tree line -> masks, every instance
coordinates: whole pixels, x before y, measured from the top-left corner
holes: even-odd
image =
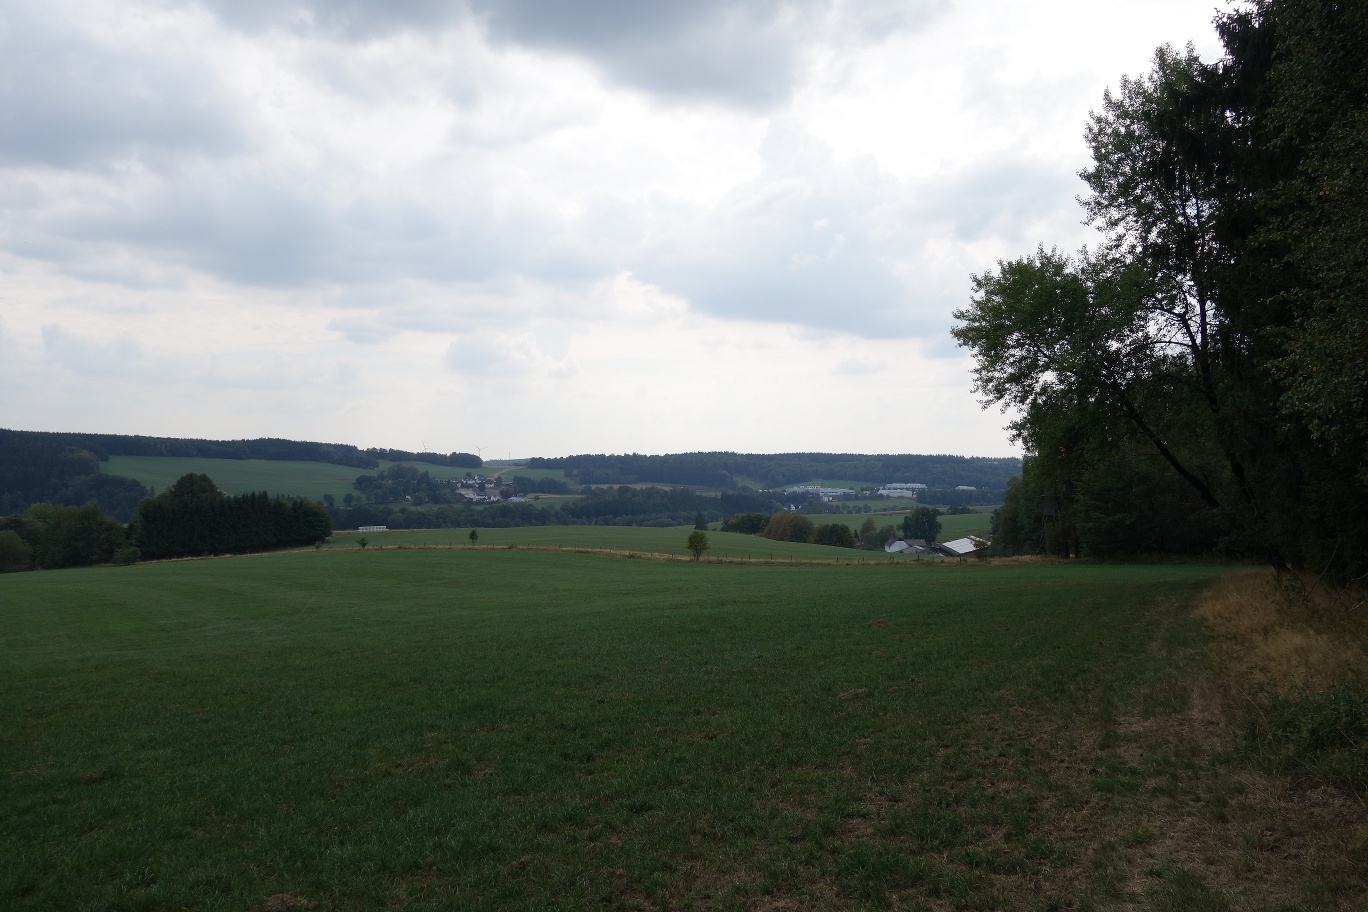
[[[1260,557],[1278,569],[1297,568],[1343,582],[1368,575],[1368,197],[1368,4],[1315,0],[1256,0],[1215,19],[1225,56],[1208,65],[1191,49],[1159,48],[1150,72],[1107,93],[1085,129],[1093,164],[1083,171],[1087,217],[1105,235],[1102,245],[1070,255],[1043,248],[974,278],[973,302],[957,314],[956,337],[976,358],[976,386],[988,404],[1010,404],[1020,415],[1010,428],[1030,455],[1003,503],[995,545],[1001,550],[1118,556],[1143,552],[1222,552]]]
[[[320,504],[301,498],[272,497],[264,491],[231,496],[220,491],[206,474],[186,474],[163,493],[141,502],[129,527],[129,533],[146,558],[158,558],[246,552],[323,542],[332,532],[332,522],[327,512]]]
[[[189,473],[162,493],[140,501],[127,528],[93,502],[77,507],[38,503],[17,514],[0,517],[0,572],[87,566],[160,558],[248,552],[323,542],[332,532],[331,520],[323,506],[301,498],[273,497],[264,492],[230,496],[223,494],[206,475]]]
[[[267,438],[225,441],[128,435],[25,431],[0,429],[0,447],[11,441],[88,451],[103,461],[114,455],[299,461],[313,461],[371,469],[378,467],[378,459],[391,458],[387,454],[400,451],[376,450],[363,452],[353,445]]]
[[[917,507],[904,517],[900,525],[887,524],[879,527],[873,517],[866,518],[856,531],[844,523],[828,523],[816,524],[805,514],[788,511],[777,511],[771,514],[760,512],[733,513],[721,526],[721,531],[755,535],[777,541],[787,541],[880,551],[886,543],[898,537],[935,542],[941,531],[940,512],[933,507]]]
[[[0,516],[21,513],[33,504],[46,503],[61,506],[79,506],[92,501],[120,522],[127,522],[140,500],[149,495],[150,491],[134,479],[100,473],[100,458],[94,452],[42,437],[0,430]]]

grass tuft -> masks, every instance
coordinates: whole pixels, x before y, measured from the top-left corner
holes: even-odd
[[[1361,794],[1368,790],[1368,626],[1362,616],[1360,594],[1318,586],[1288,574],[1279,579],[1267,571],[1248,571],[1223,578],[1203,597],[1197,612],[1213,633],[1213,649],[1234,709],[1242,718],[1245,750],[1264,767],[1292,778],[1299,786],[1344,788]]]

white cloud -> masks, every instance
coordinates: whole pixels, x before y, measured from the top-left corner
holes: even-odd
[[[293,0],[289,3],[155,0],[16,0],[0,13],[0,302],[5,385],[25,392],[0,403],[0,425],[171,434],[308,436],[370,444],[468,449],[474,432],[525,454],[618,449],[845,449],[1004,452],[1001,418],[974,407],[964,360],[947,336],[951,312],[967,300],[970,274],[1046,242],[1068,248],[1088,238],[1075,203],[1085,113],[1123,73],[1143,70],[1159,41],[1212,43],[1208,11],[1174,0],[1115,5],[917,2],[597,3]],[[918,396],[889,421],[885,384],[914,381]]]

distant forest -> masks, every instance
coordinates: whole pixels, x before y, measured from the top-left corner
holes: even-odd
[[[365,450],[349,445],[264,438],[252,440],[223,441],[102,434],[32,432],[0,429],[0,515],[20,513],[33,503],[78,506],[93,500],[113,518],[127,523],[139,501],[152,492],[134,480],[100,473],[99,464],[112,456],[135,456],[296,461],[315,461],[365,469],[377,469],[381,460],[412,462],[479,469],[484,463],[477,455],[461,453],[441,454],[374,448]]]
[[[1021,459],[1013,457],[968,457],[945,455],[880,455],[797,453],[768,455],[710,452],[652,456],[635,454],[613,455],[586,455],[528,459],[528,468],[564,470],[578,484],[618,484],[651,483],[688,485],[734,490],[744,485],[766,489],[777,488],[816,479],[836,479],[874,484],[897,481],[921,483],[930,487],[952,489],[961,485],[1002,492],[1011,478],[1021,473]]]
[[[134,479],[100,473],[100,463],[112,456],[126,456],[313,461],[367,469],[378,469],[381,460],[478,469],[484,465],[477,455],[461,453],[439,454],[270,438],[224,441],[103,434],[32,432],[0,429],[0,515],[21,513],[35,502],[74,507],[93,501],[119,522],[128,522],[139,501],[153,493]],[[776,488],[815,479],[833,479],[874,484],[892,481],[920,482],[935,490],[937,503],[990,503],[999,501],[1010,479],[1021,472],[1020,459],[926,455],[874,455],[805,453],[766,455],[719,452],[649,456],[630,454],[529,459],[528,468],[564,470],[575,485],[620,485],[643,483],[707,487],[745,494],[747,487]],[[527,493],[548,485],[528,480],[522,486]],[[979,489],[971,496],[953,489],[962,485]]]

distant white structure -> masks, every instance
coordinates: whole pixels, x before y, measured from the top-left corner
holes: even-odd
[[[891,554],[908,553],[926,553],[930,551],[925,541],[921,539],[906,540],[902,539],[894,539],[885,544],[884,551]]]
[[[971,537],[967,537],[936,545],[937,550],[949,557],[963,557],[971,555],[978,551],[987,544],[984,540]]]
[[[364,526],[358,527],[357,531],[362,533],[371,532],[388,531],[386,525],[373,525],[369,526]]]
[[[856,493],[855,489],[835,488],[812,485],[792,486],[785,489],[785,493],[795,493],[815,495],[824,501],[829,501],[842,496],[850,496]]]
[[[918,492],[926,490],[928,485],[917,483],[887,483],[878,489],[877,494],[882,497],[901,498],[915,498]]]
[[[975,491],[977,487],[964,485],[958,485],[955,490],[962,491]]]

